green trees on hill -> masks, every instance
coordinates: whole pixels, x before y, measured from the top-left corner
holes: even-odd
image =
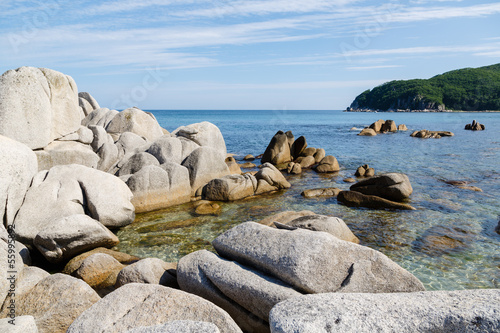
[[[402,80],[387,82],[371,90],[365,91],[358,96],[351,105],[351,109],[375,109],[379,110],[400,109],[427,109],[442,110],[446,109],[471,111],[494,110],[500,110],[500,64],[477,68],[468,68],[452,71],[426,79]]]

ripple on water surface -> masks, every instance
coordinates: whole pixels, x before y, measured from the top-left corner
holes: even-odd
[[[155,115],[162,125],[169,130],[190,123],[189,119],[212,121],[220,128],[226,140],[228,151],[237,153],[239,158],[249,153],[256,155],[262,153],[273,134],[279,129],[292,130],[296,136],[305,135],[310,146],[324,148],[328,154],[336,156],[341,166],[341,172],[331,175],[319,175],[309,170],[300,175],[288,177],[292,189],[230,203],[219,203],[222,208],[218,215],[196,216],[192,202],[149,214],[139,214],[134,223],[118,231],[119,242],[118,250],[142,257],[156,257],[168,261],[174,261],[191,252],[202,249],[214,250],[209,243],[219,234],[244,221],[258,221],[272,214],[287,210],[310,210],[316,213],[337,216],[343,219],[364,245],[377,249],[417,276],[429,290],[441,290],[483,288],[500,288],[500,236],[494,232],[500,212],[500,145],[496,128],[500,128],[500,114],[405,114],[370,114],[366,115],[316,112],[311,116],[304,112],[281,114],[287,121],[271,127],[273,115],[259,114],[262,119],[235,112],[229,117],[223,112],[184,114],[180,111],[155,111]],[[304,189],[326,187],[348,189],[350,185],[341,181],[347,177],[352,177],[357,167],[367,162],[378,172],[404,172],[409,176],[414,189],[410,202],[417,211],[393,211],[350,208],[337,203],[335,198],[305,199],[299,195]],[[371,137],[359,137],[349,128],[367,125],[381,117],[395,119],[397,123],[405,123],[411,129],[448,130],[455,132],[455,137],[423,140],[409,137],[409,132]],[[447,184],[442,180],[467,180],[484,191],[478,192],[463,189]],[[462,130],[474,117],[487,125],[487,130],[481,133]]]

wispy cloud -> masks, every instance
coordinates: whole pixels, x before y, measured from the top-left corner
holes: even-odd
[[[364,70],[383,69],[391,68],[395,68],[404,67],[401,65],[380,65],[376,66],[357,66],[347,67],[348,70],[357,70],[355,71]]]

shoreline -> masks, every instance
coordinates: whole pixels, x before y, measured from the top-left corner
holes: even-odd
[[[357,109],[359,110],[343,110],[343,112],[354,112],[363,113],[361,112],[370,113],[424,113],[500,113],[500,110],[491,110],[475,111],[453,110],[426,110],[428,109],[420,110],[379,110],[365,109],[361,110]]]

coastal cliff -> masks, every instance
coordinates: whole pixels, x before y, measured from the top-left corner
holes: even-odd
[[[468,68],[451,71],[428,79],[398,80],[388,82],[364,92],[357,96],[350,106],[346,111],[432,111],[436,112],[451,111],[485,111],[500,110],[500,64],[477,68]]]

